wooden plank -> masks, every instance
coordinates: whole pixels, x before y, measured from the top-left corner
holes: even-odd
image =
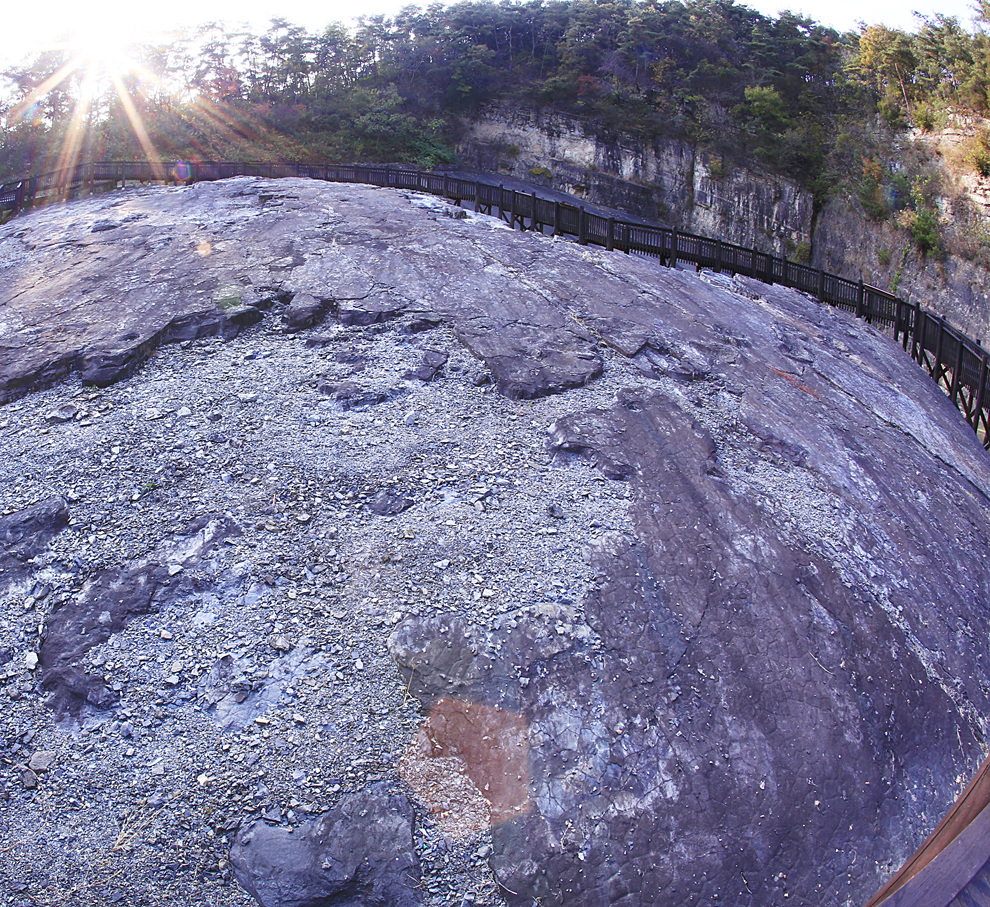
[[[918,849],[865,907],[874,907],[887,899],[916,876],[958,837],[980,816],[990,824],[990,814],[986,811],[990,803],[990,759],[986,759],[947,813]],[[990,826],[985,833],[986,844],[990,847]],[[885,907],[895,907],[894,903],[885,903]],[[918,907],[933,907],[920,903]],[[986,857],[990,858],[989,848]]]
[[[886,907],[948,907],[976,878],[978,882],[972,893],[977,894],[982,883],[980,877],[990,862],[990,806],[985,806],[983,810],[940,851],[934,856],[906,882],[884,898],[871,900],[867,907],[882,904]]]

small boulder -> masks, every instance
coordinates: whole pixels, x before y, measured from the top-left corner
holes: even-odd
[[[429,349],[424,351],[420,366],[405,373],[404,378],[409,379],[414,379],[426,382],[432,381],[447,363],[448,359],[448,353],[441,351]]]
[[[239,883],[264,907],[320,907],[331,903],[340,907],[417,907],[423,903],[419,887],[420,869],[413,842],[413,809],[407,798],[381,783],[344,798],[339,804],[318,818],[291,830],[257,821],[238,837],[231,850],[230,859]]]
[[[306,293],[298,293],[292,299],[285,311],[283,317],[285,330],[289,332],[296,332],[312,326],[320,322],[326,314],[331,304],[331,300],[323,300]]]

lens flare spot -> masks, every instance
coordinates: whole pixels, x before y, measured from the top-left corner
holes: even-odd
[[[177,161],[173,167],[171,173],[173,179],[177,182],[185,182],[189,180],[191,175],[191,168],[190,164],[184,161]]]
[[[530,809],[527,723],[523,717],[512,712],[465,701],[444,698],[440,700],[414,736],[399,765],[400,776],[424,805],[434,814],[447,836],[461,842]]]
[[[40,103],[36,102],[26,107],[21,115],[22,122],[35,126],[41,125],[43,121],[43,111]]]

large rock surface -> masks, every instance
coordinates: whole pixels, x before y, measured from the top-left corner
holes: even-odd
[[[231,857],[239,882],[265,907],[320,907],[329,903],[343,907],[419,907],[423,902],[413,839],[413,809],[407,798],[376,786],[348,797],[317,819],[296,829],[275,828],[261,821],[243,831],[231,850]]]
[[[742,279],[661,269],[655,262],[509,231],[488,217],[456,217],[439,201],[369,187],[242,179],[178,189],[128,191],[29,214],[0,229],[1,451],[14,479],[1,485],[3,591],[0,607],[0,732],[5,742],[0,887],[11,901],[249,904],[229,866],[261,903],[383,903],[400,896],[427,904],[862,904],[933,826],[985,753],[990,625],[990,471],[986,454],[945,396],[897,347],[867,327],[793,292]],[[381,812],[412,842],[381,847]]]

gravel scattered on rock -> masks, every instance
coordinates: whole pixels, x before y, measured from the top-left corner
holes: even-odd
[[[36,212],[0,228],[0,273],[32,290],[6,300],[0,446],[10,479],[0,484],[0,887],[10,904],[250,905],[250,879],[285,877],[277,857],[381,790],[412,835],[401,859],[418,873],[412,904],[445,905],[652,903],[861,903],[932,826],[981,757],[986,713],[988,478],[986,455],[950,403],[885,337],[796,293],[722,275],[696,275],[506,229],[496,221],[414,194],[290,181],[241,179],[177,190],[140,190]],[[102,267],[115,298],[103,312],[92,289]],[[267,856],[245,857],[246,839],[272,844]],[[42,324],[78,331],[62,345]],[[79,280],[79,322],[65,316]],[[161,268],[154,288],[142,269]]]

